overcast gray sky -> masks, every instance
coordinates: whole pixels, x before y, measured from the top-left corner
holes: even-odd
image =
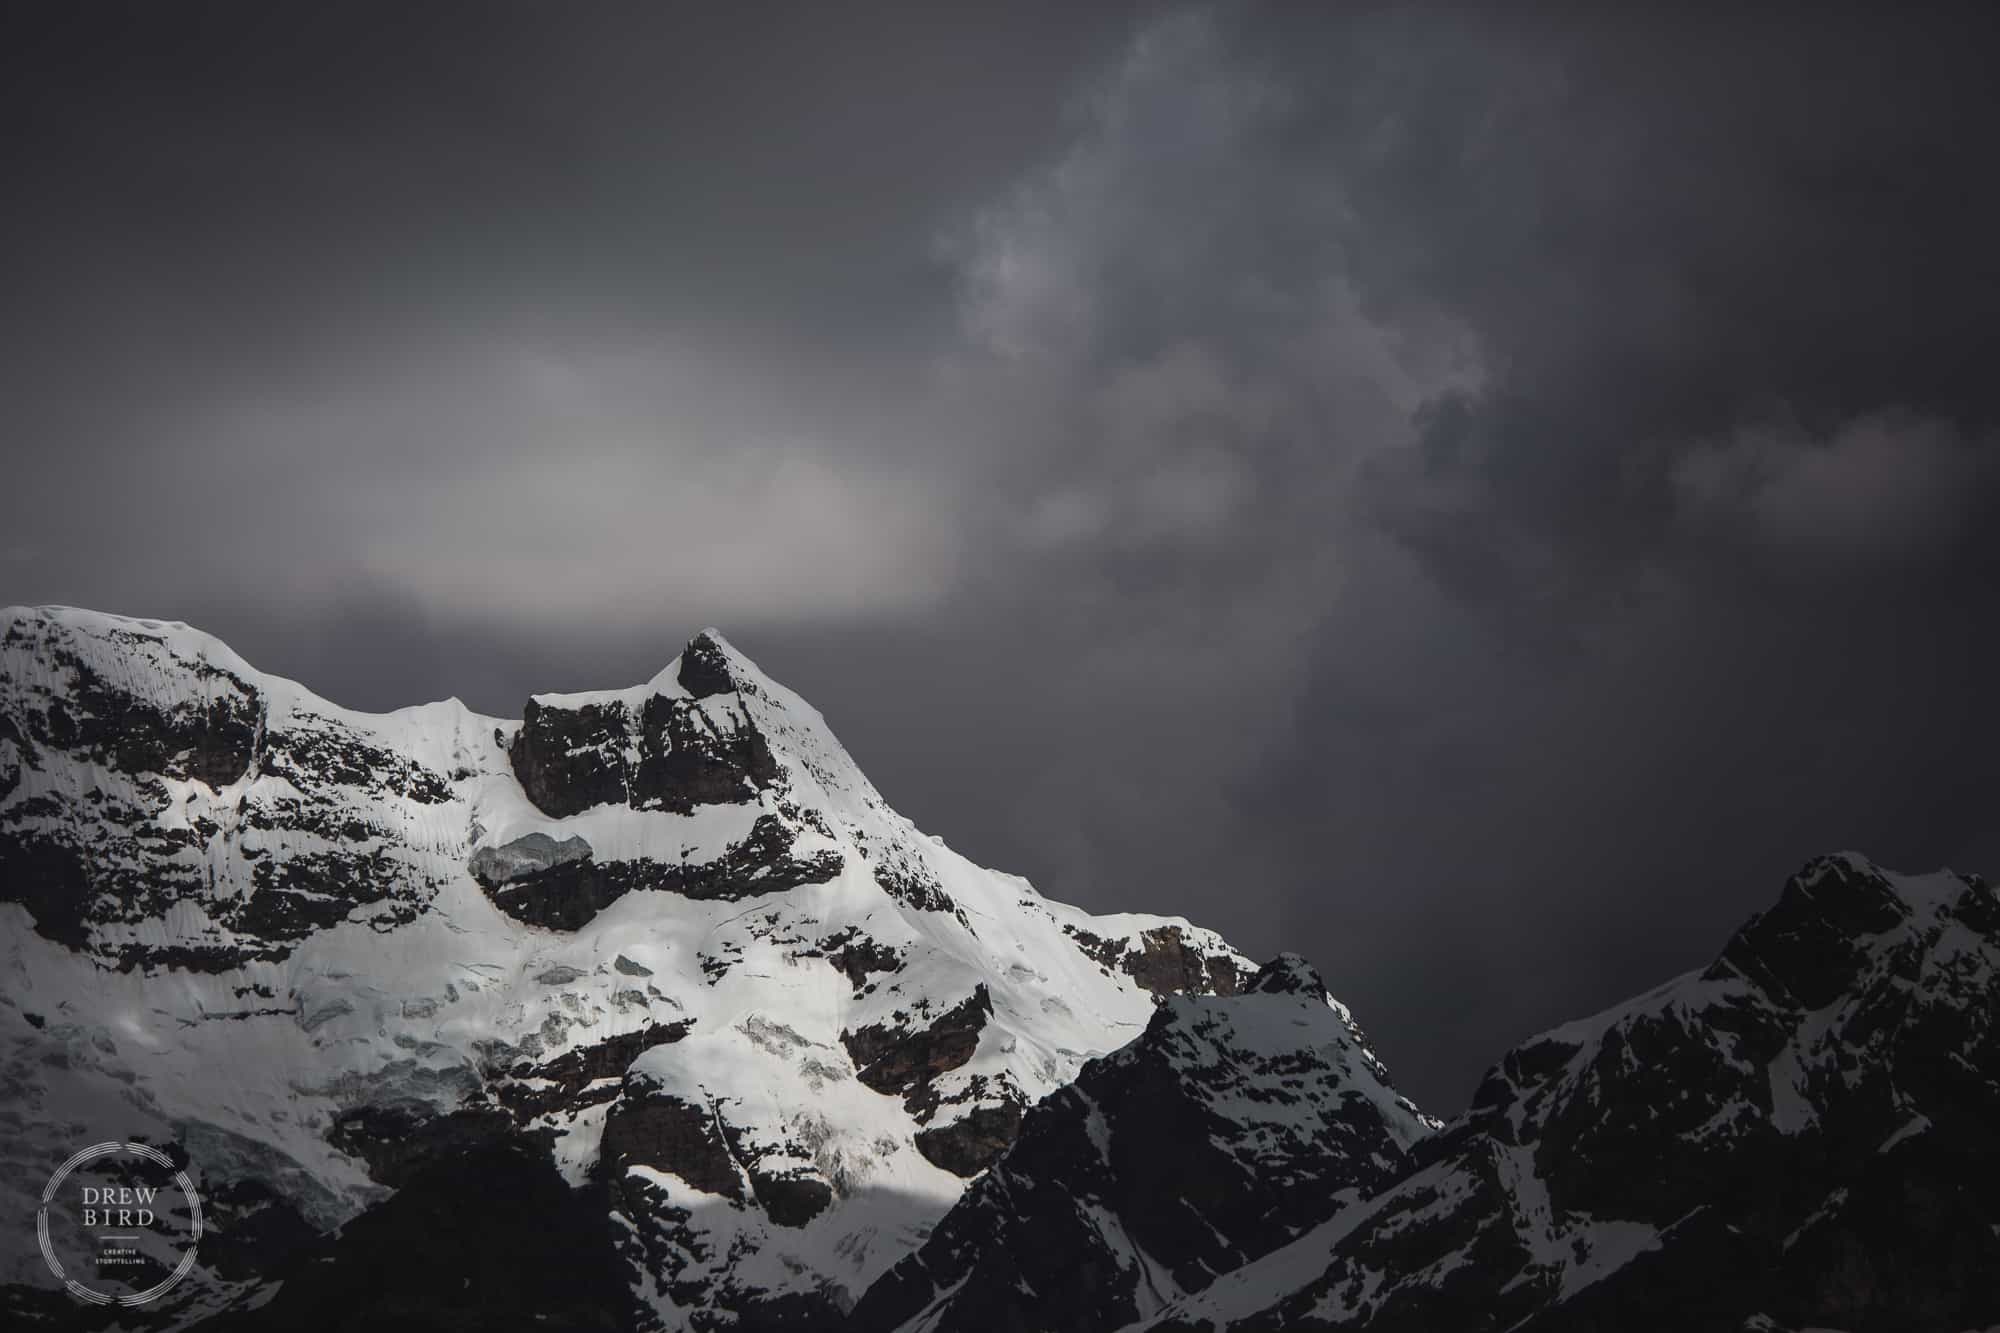
[[[1184,912],[1260,955],[1294,947],[1317,961],[1414,1096],[1448,1113],[1513,1041],[1698,965],[1810,855],[1851,846],[1906,869],[2000,865],[1994,539],[2000,511],[2000,196],[1991,20],[1934,5],[1897,17],[1838,6],[1571,15],[1345,6],[1075,6],[59,6],[22,10],[0,54],[8,205],[0,211],[0,366],[8,411],[0,597],[189,619],[343,704],[384,708],[449,694],[511,716],[531,691],[628,685],[709,622],[818,704],[895,805],[966,852],[1093,909]]]

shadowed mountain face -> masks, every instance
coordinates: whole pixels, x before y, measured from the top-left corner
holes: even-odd
[[[1730,1329],[1967,1330],[2000,1321],[2000,898],[1977,878],[1892,875],[1853,855],[1817,860],[1790,881],[1777,904],[1738,932],[1715,963],[1608,1012],[1546,1033],[1509,1053],[1485,1080],[1469,1113],[1417,1146],[1406,1177],[1362,1206],[1331,1213],[1320,1228],[1171,1310],[1149,1327],[1180,1330],[1372,1329],[1675,1330]]]
[[[1012,1148],[966,1195],[920,1249],[872,1287],[854,1314],[858,1327],[887,1330],[915,1320],[933,1330],[1093,1330],[1123,1326],[1289,1240],[1333,1210],[1354,1206],[1404,1173],[1410,1148],[1436,1127],[1394,1091],[1359,1029],[1304,961],[1286,954],[1259,971],[1236,997],[1170,998],[1132,1044],[1086,1065],[1075,1082],[1031,1109]]]
[[[617,1333],[640,1317],[614,1244],[612,1225],[599,1191],[572,1189],[531,1139],[496,1138],[486,1143],[438,1154],[401,1182],[395,1195],[315,1245],[285,1269],[285,1281],[267,1305],[220,1316],[202,1325],[219,1333],[352,1333],[375,1329],[422,1331],[543,1326],[593,1333]]]
[[[1958,1333],[2000,1321],[2000,899],[1976,878],[1895,875],[1851,854],[1813,862],[1703,970],[1509,1051],[1459,1119],[1441,1125],[1400,1098],[1350,1013],[1295,956],[1258,968],[1212,933],[1171,917],[1090,917],[961,858],[890,810],[811,708],[707,631],[651,682],[623,691],[535,697],[519,722],[475,715],[453,700],[375,716],[334,707],[186,627],[54,608],[0,615],[0,1048],[5,1206],[26,1217],[55,1165],[87,1143],[124,1138],[166,1146],[198,1183],[207,1225],[194,1272],[128,1323],[213,1327],[1041,1330],[1721,1330]],[[0,1244],[0,1311],[21,1324],[96,1329],[112,1318],[59,1290],[25,1228]]]

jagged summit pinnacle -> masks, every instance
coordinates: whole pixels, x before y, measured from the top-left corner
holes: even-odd
[[[54,603],[0,607],[0,640],[17,649],[31,647],[43,657],[56,656],[126,670],[143,663],[150,673],[165,670],[174,660],[263,685],[263,693],[302,696],[315,707],[358,716],[390,716],[337,707],[298,682],[255,668],[220,638],[182,620],[116,614]],[[689,639],[682,652],[648,683],[626,689],[534,694],[523,712],[542,706],[626,700],[636,702],[676,687],[696,699],[735,691],[743,685],[769,682],[756,663],[714,626],[704,626]],[[439,702],[476,718],[455,697]],[[435,703],[413,703],[407,707],[432,708]]]
[[[718,631],[711,627],[702,630],[691,639],[680,657],[677,678],[681,686],[697,699],[734,691],[738,685],[738,677],[734,667],[737,662],[748,664],[748,659],[726,641]]]
[[[1260,968],[1245,988],[1247,992],[1301,995],[1324,1000],[1329,995],[1328,989],[1316,968],[1299,954],[1283,951]]]

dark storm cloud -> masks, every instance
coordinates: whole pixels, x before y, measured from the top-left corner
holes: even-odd
[[[1864,19],[1851,10],[1815,16],[1621,18],[1615,25],[1540,25],[1520,34],[1460,26],[1445,40],[1406,31],[1384,43],[1391,87],[1421,73],[1427,96],[1395,105],[1354,175],[1371,288],[1393,302],[1405,290],[1448,305],[1475,330],[1498,370],[1483,392],[1433,406],[1414,490],[1449,482],[1475,491],[1520,537],[1560,543],[1573,568],[1620,572],[1655,548],[1678,513],[1671,469],[1681,450],[1729,432],[1779,423],[1824,442],[1863,418],[1897,412],[1957,424],[1990,420],[1999,397],[1980,351],[1993,338],[2000,259],[1987,241],[1996,207],[1990,175],[1977,170],[2000,110],[1977,32],[1948,12]],[[1508,558],[1492,543],[1459,536],[1459,559]],[[1409,536],[1453,545],[1411,508]]]
[[[1442,306],[1481,348],[1482,383],[1426,402],[1416,447],[1369,458],[1358,494],[1447,602],[1401,613],[1429,627],[1373,669],[1370,628],[1398,612],[1353,597],[1324,622],[1301,752],[1346,751],[1343,774],[1295,785],[1280,824],[1329,812],[1347,874],[1397,885],[1379,929],[1354,933],[1336,956],[1368,975],[1383,970],[1375,939],[1441,933],[1429,987],[1383,980],[1383,999],[1454,1046],[1502,1013],[1524,1028],[1699,958],[1815,845],[1857,845],[1895,864],[1924,865],[1992,851],[1995,709],[1976,663],[1992,655],[1995,382],[1982,352],[2000,332],[2000,263],[1987,239],[2000,212],[1991,175],[1971,166],[1989,154],[2000,111],[1969,21],[1938,11],[1887,21],[1851,13],[1492,26],[1397,19],[1376,29],[1369,69],[1326,105],[1323,144],[1347,187],[1351,274],[1375,307]],[[1296,927],[1341,919],[1338,890],[1292,902]]]
[[[999,8],[980,19],[838,6],[723,19],[704,9],[424,8],[411,12],[79,11],[12,53],[22,205],[6,214],[13,500],[0,594],[186,617],[343,701],[382,707],[449,692],[506,713],[528,692],[642,680],[696,624],[712,620],[824,710],[895,804],[972,854],[1097,909],[1185,911],[1260,953],[1298,947],[1322,963],[1412,1092],[1444,1111],[1508,1042],[1697,964],[1808,855],[1850,845],[1911,868],[1993,858],[1996,442],[1995,96],[1973,20],[1944,12],[1582,17],[1349,7],[1137,11]]]
[[[400,585],[431,607],[538,626],[632,613],[735,620],[926,604],[949,557],[928,535],[930,478],[905,466],[921,442],[878,427],[876,404],[904,392],[949,315],[951,275],[929,249],[939,219],[976,206],[989,178],[1032,155],[1056,128],[1063,85],[1120,36],[1115,8],[1081,32],[1033,5],[954,25],[927,7],[726,15],[706,6],[599,6],[565,17],[543,6],[356,7],[285,16],[256,5],[63,9],[9,50],[8,99],[18,115],[5,248],[15,311],[5,345],[23,399],[15,431],[29,457],[63,463],[26,472],[20,552],[93,600],[181,598],[189,588],[326,603],[354,582]],[[646,596],[642,579],[690,591]]]

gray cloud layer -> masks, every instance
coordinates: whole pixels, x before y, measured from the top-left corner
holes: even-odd
[[[1008,6],[977,18],[811,8],[775,24],[658,8],[323,14],[303,29],[244,14],[70,16],[12,56],[22,206],[5,219],[11,499],[0,595],[189,618],[342,701],[382,707],[449,693],[510,713],[528,692],[641,680],[696,625],[713,620],[817,702],[898,806],[969,851],[1094,908],[1186,911],[1261,953],[1300,947],[1324,966],[1417,1096],[1448,1110],[1509,1041],[1695,964],[1806,855],[1849,845],[1908,866],[1994,864],[1996,402],[1995,94],[1970,17],[1579,18],[1357,8],[1092,11]]]

